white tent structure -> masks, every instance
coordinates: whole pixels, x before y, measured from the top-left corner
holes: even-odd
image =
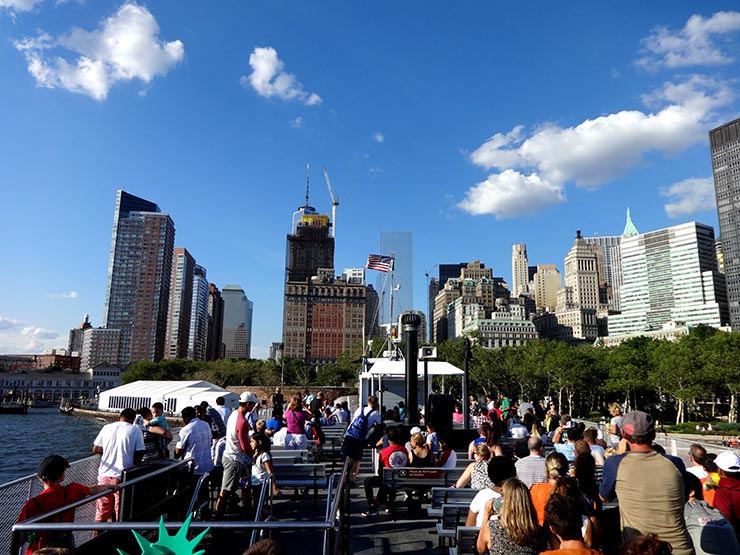
[[[141,380],[102,392],[99,398],[99,410],[107,412],[119,412],[125,408],[137,409],[145,406],[151,407],[152,403],[161,402],[167,415],[179,416],[181,410],[187,406],[194,406],[205,400],[212,406],[216,408],[216,399],[221,395],[225,400],[225,406],[232,408],[238,407],[239,395],[205,381],[149,381]]]
[[[387,358],[370,358],[367,365],[360,374],[359,385],[360,400],[364,405],[364,401],[370,395],[377,396],[381,404],[389,408],[405,399],[406,377],[405,360],[401,359],[395,360]],[[417,366],[418,386],[418,402],[420,407],[424,406],[424,374],[426,362],[428,379],[426,392],[435,393],[432,389],[432,377],[437,376],[464,376],[463,370],[445,361],[431,360],[418,360]]]

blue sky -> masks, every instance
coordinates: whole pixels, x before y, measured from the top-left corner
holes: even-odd
[[[335,268],[363,265],[367,254],[377,251],[382,230],[413,230],[416,306],[425,310],[426,269],[436,274],[435,264],[479,259],[510,280],[512,243],[527,243],[530,263],[562,263],[578,228],[586,235],[621,234],[628,205],[639,230],[648,231],[693,220],[717,226],[706,131],[738,116],[740,17],[736,2],[529,2],[218,2],[214,3],[0,0],[0,229],[4,271],[0,273],[0,353],[36,352],[66,344],[68,331],[89,312],[93,325],[101,325],[115,193],[120,188],[158,203],[176,222],[176,246],[186,246],[216,285],[240,284],[254,302],[253,356],[265,358],[270,342],[281,340],[284,249],[292,211],[303,202],[306,162],[311,164],[311,203],[328,214],[331,206],[320,166],[326,165],[339,200]]]

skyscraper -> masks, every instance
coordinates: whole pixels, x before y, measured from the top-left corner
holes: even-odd
[[[381,233],[380,255],[395,256],[393,275],[393,315],[390,314],[390,285],[389,274],[382,274],[377,278],[376,285],[380,298],[379,320],[382,325],[397,321],[397,316],[403,312],[413,310],[413,235],[411,231],[390,231]]]
[[[124,366],[134,361],[143,360],[158,361],[164,357],[175,230],[174,224],[169,215],[160,212],[159,207],[154,203],[119,190],[117,194],[110,254],[104,314],[105,328],[120,330],[120,364]]]
[[[313,213],[305,213],[300,222],[296,226],[296,232],[288,235],[287,240],[286,272],[288,281],[304,282],[317,275],[319,269],[333,269],[334,261],[334,238],[329,235],[329,216]]]
[[[190,333],[193,291],[193,280],[195,261],[188,251],[184,248],[175,248],[173,255],[173,265],[170,292],[170,298],[167,325],[167,346],[166,359],[187,358]]]
[[[226,285],[221,292],[224,303],[223,328],[223,340],[225,347],[225,357],[237,359],[250,358],[251,350],[251,338],[253,303],[249,300],[241,286],[237,285]]]
[[[512,244],[512,296],[517,297],[523,294],[527,294],[529,289],[528,260],[526,246],[525,244]]]
[[[286,261],[286,279],[284,299],[283,330],[283,356],[300,359],[311,364],[331,363],[342,353],[359,344],[368,333],[372,333],[375,323],[366,315],[367,298],[376,299],[373,289],[364,283],[362,270],[351,269],[338,278],[334,274],[334,238],[330,233],[331,224],[328,215],[317,214],[308,204],[308,198],[304,207],[294,214],[291,230],[287,238]],[[296,213],[301,218],[296,221]]]
[[[600,246],[602,250],[603,270],[604,268],[603,279],[606,286],[608,305],[609,311],[616,312],[621,311],[621,289],[623,281],[621,254],[621,242],[623,238],[638,235],[638,231],[631,218],[629,207],[627,210],[625,227],[622,235],[612,236],[602,236],[586,237],[585,241],[592,244]]]
[[[194,266],[190,326],[190,330],[188,344],[188,358],[201,361],[206,359],[206,351],[208,330],[209,312],[209,284],[206,278],[206,269],[197,264]]]
[[[92,326],[89,321],[89,314],[84,314],[84,320],[77,328],[70,330],[68,344],[68,351],[71,356],[81,356],[83,344],[83,335],[85,330],[91,328]]]
[[[224,301],[218,288],[215,284],[210,283],[208,287],[208,321],[206,351],[206,360],[218,360],[225,356],[223,341],[223,331]]]
[[[537,271],[534,276],[534,290],[536,307],[538,311],[543,311],[548,310],[554,313],[557,303],[557,292],[562,288],[562,281],[560,273],[555,264],[542,264],[537,266]]]
[[[609,316],[609,337],[660,329],[667,322],[682,322],[691,326],[701,324],[717,327],[729,323],[729,316],[724,277],[718,272],[714,250],[714,231],[712,227],[695,222],[683,224],[622,239],[622,260],[624,279],[622,290],[622,314]]]
[[[740,331],[740,205],[736,200],[740,192],[740,173],[737,169],[740,165],[740,119],[736,119],[709,132],[716,200],[723,256],[724,270],[726,278],[730,320],[733,331]]]

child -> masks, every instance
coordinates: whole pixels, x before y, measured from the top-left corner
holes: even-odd
[[[118,485],[98,485],[90,487],[74,482],[62,486],[65,476],[66,469],[70,466],[66,458],[56,455],[52,455],[45,458],[40,464],[37,471],[37,475],[44,487],[43,492],[25,502],[17,522],[21,522],[36,516],[75,502],[94,494],[111,489],[118,491]],[[27,555],[46,546],[64,547],[73,548],[72,531],[45,531],[43,532],[30,532],[25,535],[28,542]],[[74,509],[53,516],[50,522],[74,522]]]
[[[271,476],[273,471],[272,460],[270,453],[270,439],[263,433],[255,433],[251,438],[250,442],[253,451],[252,462],[252,468],[250,484],[252,491],[252,502],[253,510],[256,510],[262,488],[268,476]],[[273,495],[279,495],[279,489],[274,479],[272,485],[273,491]]]

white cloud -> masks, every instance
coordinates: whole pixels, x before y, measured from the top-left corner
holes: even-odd
[[[0,316],[0,353],[24,353],[31,354],[41,352],[45,349],[55,347],[54,342],[59,336],[56,332],[22,322],[8,317]]]
[[[683,28],[677,31],[662,27],[655,28],[650,36],[642,40],[643,50],[645,56],[637,60],[637,65],[646,69],[677,68],[701,65],[720,65],[732,63],[733,58],[716,43],[716,39],[725,38],[729,35],[740,31],[740,12],[723,11],[706,18],[699,15],[691,15]]]
[[[524,139],[521,126],[516,127],[508,134],[496,134],[469,156],[475,164],[484,168],[535,168],[547,180],[560,183],[570,181],[582,186],[597,187],[617,178],[633,166],[642,162],[644,153],[655,151],[671,154],[678,152],[699,141],[705,140],[706,126],[715,108],[727,104],[733,97],[728,87],[705,78],[695,77],[680,84],[666,83],[662,89],[645,97],[646,101],[663,104],[663,108],[653,114],[634,110],[627,110],[584,121],[576,126],[563,128],[551,123],[538,129],[528,138]]]
[[[54,38],[43,32],[37,37],[14,42],[15,47],[26,55],[29,71],[36,79],[37,87],[62,88],[73,92],[85,94],[97,100],[105,100],[111,87],[118,82],[137,79],[148,85],[157,75],[164,75],[184,58],[184,44],[180,41],[163,42],[158,37],[160,29],[153,15],[144,7],[132,2],[122,5],[114,15],[102,21],[98,29],[91,31],[76,28],[64,35]],[[62,47],[79,56],[72,61],[59,56],[55,57],[48,55],[47,51],[57,47]]]
[[[300,116],[298,116],[289,122],[292,128],[300,128],[303,126],[304,122],[304,118]]]
[[[251,86],[259,95],[267,98],[276,97],[286,101],[297,100],[308,106],[318,105],[322,100],[317,93],[308,93],[294,75],[284,71],[284,64],[278,57],[277,51],[271,47],[256,47],[249,57],[249,64],[253,70],[251,74],[241,76],[240,83],[246,88]]]
[[[550,206],[564,201],[565,197],[561,186],[550,182],[533,173],[527,176],[513,170],[506,170],[498,174],[489,175],[487,179],[473,187],[468,191],[464,200],[459,203],[458,207],[473,215],[492,214],[498,219],[503,219],[534,214]]]
[[[385,139],[383,134],[379,132],[376,132],[373,136],[373,138],[376,142],[381,143],[383,143]]]
[[[666,214],[672,218],[678,218],[686,216],[702,211],[712,210],[716,209],[715,193],[713,179],[711,178],[692,178],[681,181],[661,189],[661,195],[669,198],[669,202],[664,207]]]
[[[597,188],[620,177],[633,167],[643,163],[646,154],[657,152],[669,155],[677,153],[698,142],[706,141],[706,131],[715,116],[715,110],[731,102],[735,96],[729,87],[705,77],[693,76],[680,83],[668,82],[660,89],[644,97],[645,102],[655,108],[651,113],[634,110],[626,110],[586,120],[571,127],[562,127],[555,124],[545,124],[527,135],[522,126],[517,126],[507,133],[497,133],[472,153],[469,159],[483,169],[517,170],[509,174],[497,173],[468,191],[467,199],[457,205],[472,214],[491,213],[501,218],[527,213],[562,200],[566,182],[588,188]],[[515,185],[525,183],[524,174],[530,174],[526,179],[530,187],[535,183],[549,193],[525,206],[519,206],[519,197],[527,197],[526,191],[520,191]],[[491,191],[505,192],[504,198],[491,198]]]
[[[56,332],[42,328],[34,326],[26,326],[20,331],[20,335],[34,338],[39,339],[55,339],[59,336]]]
[[[24,12],[32,10],[35,6],[44,0],[0,0],[0,9],[6,9],[13,13],[20,12]]]
[[[22,324],[21,322],[13,319],[2,316],[0,316],[0,331],[13,330],[18,329]]]
[[[63,293],[59,293],[49,294],[49,297],[53,299],[77,299],[79,295],[76,291],[68,291],[70,292]]]

